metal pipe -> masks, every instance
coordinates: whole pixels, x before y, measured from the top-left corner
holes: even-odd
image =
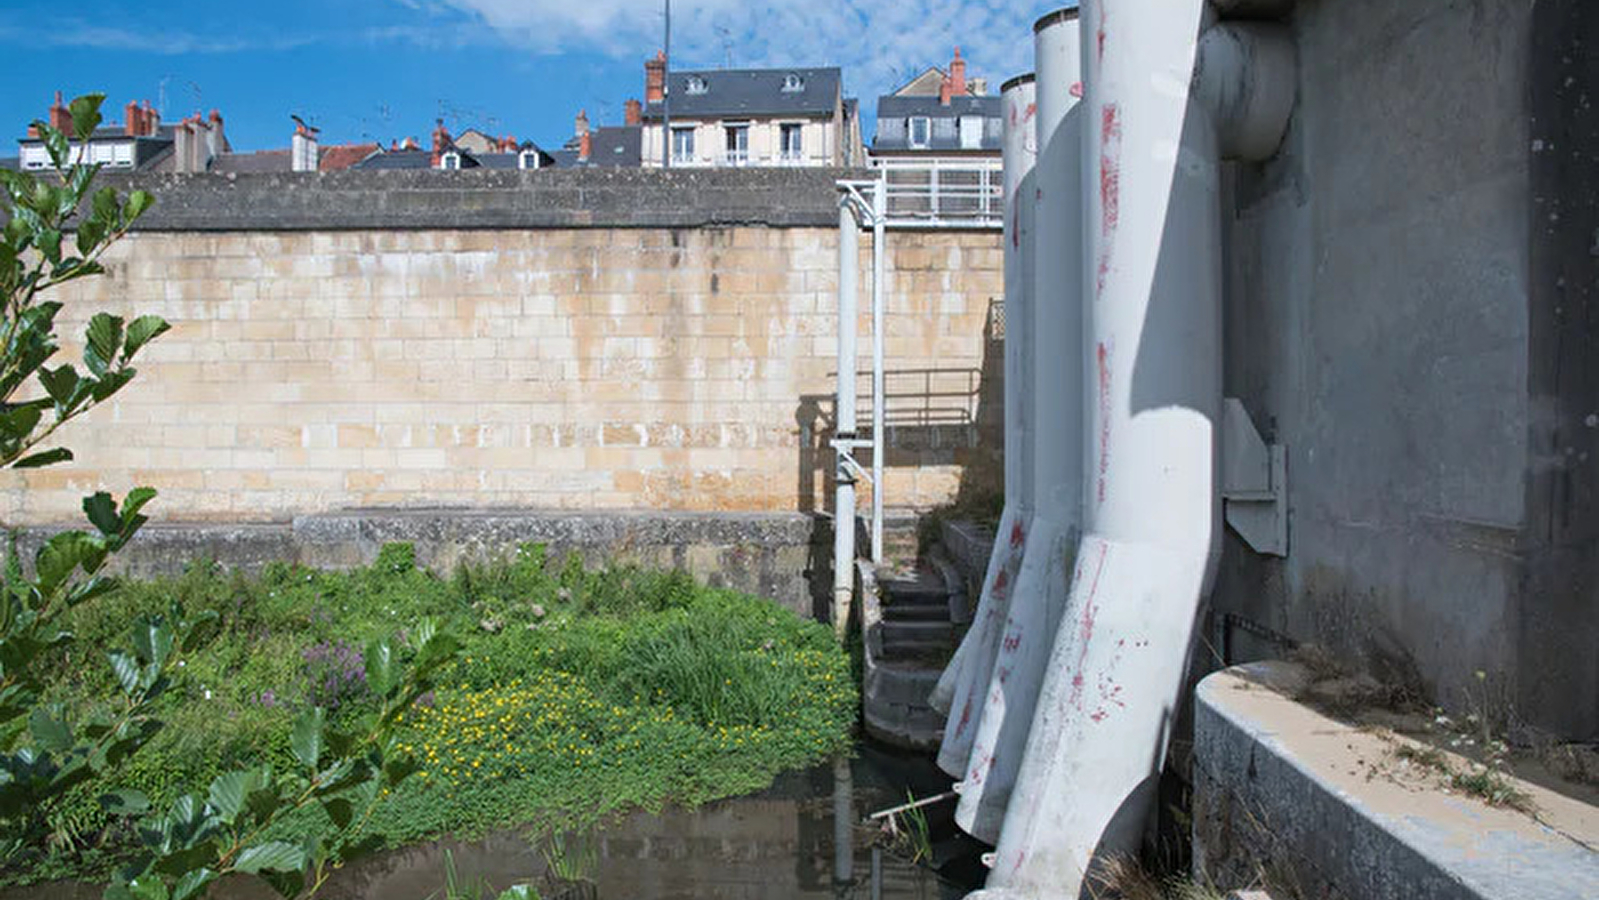
[[[856,503],[854,470],[850,464],[853,442],[857,437],[856,382],[858,310],[858,226],[846,193],[839,203],[839,234],[837,387],[835,433],[836,463],[836,486],[834,516],[833,624],[836,636],[842,641],[847,633],[854,584]]]
[[[1070,596],[1055,643],[1018,780],[1022,787],[1005,818],[985,898],[1078,896],[1094,862],[1135,849],[1164,758],[1200,602],[1208,593],[1219,548],[1216,429],[1220,414],[1220,255],[1217,140],[1209,113],[1188,96],[1205,11],[1204,0],[1084,0],[1085,81],[1082,189],[1085,200],[1083,289],[1088,327],[1082,358],[1089,369],[1085,435],[1091,447],[1086,474],[1085,528]]]
[[[1031,324],[1034,288],[1033,254],[1037,204],[1035,177],[1037,154],[1035,77],[1030,73],[1006,81],[1001,88],[1003,135],[1003,240],[1005,293],[1004,376],[1005,406],[1005,502],[972,625],[929,696],[929,705],[948,716],[937,760],[944,771],[957,779],[964,776],[1004,627],[1031,525],[1033,446],[1031,421],[1033,331]]]
[[[671,26],[671,0],[664,0],[664,55],[662,72],[663,150],[662,168],[671,168],[670,84]]]
[[[1027,424],[1031,435],[1031,518],[1025,538],[1026,548],[1012,588],[1013,592],[982,699],[955,819],[959,826],[985,842],[996,842],[1015,787],[1052,644],[1067,600],[1073,556],[1081,529],[1083,464],[1081,343],[1083,326],[1079,276],[1082,266],[1079,210],[1081,205],[1079,119],[1080,48],[1078,11],[1066,8],[1044,16],[1035,27],[1037,161],[1034,171],[1033,287],[1027,320],[1032,339],[1031,377],[1024,380]]]
[[[886,392],[885,385],[885,321],[887,296],[885,274],[887,189],[886,172],[880,171],[873,195],[872,346],[873,367],[872,374],[873,405],[872,410],[873,447],[872,470],[872,561],[879,566],[883,561],[884,493]]]

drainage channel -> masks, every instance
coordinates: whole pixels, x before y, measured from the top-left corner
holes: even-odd
[[[872,847],[882,834],[882,823],[864,821],[869,814],[947,789],[948,781],[926,758],[899,754],[863,741],[844,769],[828,764],[781,775],[769,789],[755,794],[709,803],[695,809],[669,807],[657,813],[635,812],[613,820],[579,840],[591,846],[596,900],[753,900],[759,898],[950,900],[964,896],[968,888],[894,852],[879,852],[875,880]],[[495,891],[522,882],[544,883],[545,855],[523,828],[497,831],[476,840],[445,839],[383,852],[339,871],[317,896],[323,900],[419,900],[444,897],[447,850],[463,883],[487,882]],[[58,883],[0,890],[0,900],[99,900],[101,886]],[[236,881],[212,890],[216,900],[268,900],[276,895],[259,883]],[[937,804],[926,808],[936,840],[949,813]],[[847,823],[848,854],[837,854],[840,819]]]

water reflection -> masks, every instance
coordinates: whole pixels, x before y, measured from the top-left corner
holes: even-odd
[[[781,776],[772,788],[759,794],[712,803],[693,811],[670,807],[658,814],[634,813],[607,824],[590,838],[598,847],[597,900],[754,900],[758,898],[868,899],[870,892],[870,831],[858,825],[864,813],[903,802],[908,783],[921,781],[920,763],[867,752],[853,760]],[[496,889],[523,882],[542,883],[547,862],[519,829],[497,832],[477,841],[444,840],[381,853],[337,873],[319,896],[332,900],[418,900],[443,895],[446,848],[452,853],[459,873],[468,883],[483,880]],[[891,900],[952,900],[965,894],[959,887],[942,883],[933,872],[884,854],[880,897]],[[0,900],[99,900],[99,887],[58,884],[0,892]],[[218,900],[264,900],[274,895],[257,884],[239,881],[214,892]]]

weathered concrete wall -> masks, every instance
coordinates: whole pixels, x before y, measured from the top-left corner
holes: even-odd
[[[538,182],[533,173],[458,173],[423,181],[378,173],[233,180],[210,176],[161,180],[150,229],[129,236],[108,259],[109,276],[63,288],[65,329],[73,334],[94,310],[165,315],[175,328],[150,348],[138,380],[117,399],[63,433],[79,462],[0,478],[0,515],[8,525],[74,520],[83,493],[150,483],[163,493],[152,511],[161,521],[268,522],[353,507],[412,508],[811,512],[824,510],[835,363],[837,232],[833,173],[746,173],[749,191],[737,194],[738,174]],[[1003,293],[998,234],[916,232],[889,235],[889,503],[927,507],[952,496],[968,463],[993,460],[997,423],[979,423],[980,394],[1002,390],[983,370],[998,355],[989,331],[990,304]],[[495,228],[440,227],[470,221]]]
[[[151,524],[112,562],[118,572],[145,577],[180,574],[192,561],[211,561],[252,572],[273,561],[339,569],[372,564],[384,544],[403,541],[415,547],[418,564],[444,574],[465,560],[482,561],[511,554],[520,543],[543,543],[555,565],[569,553],[578,553],[592,569],[608,564],[629,564],[658,569],[682,569],[705,583],[768,597],[808,618],[825,618],[831,569],[829,524],[798,513],[570,512],[359,509],[296,517],[289,521],[248,524]],[[26,559],[54,528],[25,529],[20,546]]]
[[[1596,408],[1590,395],[1571,405],[1558,398],[1596,385],[1592,377],[1543,378],[1553,344],[1575,357],[1592,356],[1591,334],[1564,327],[1541,260],[1549,214],[1532,190],[1544,125],[1530,126],[1531,74],[1551,60],[1588,54],[1534,41],[1534,20],[1563,4],[1509,0],[1421,0],[1409,2],[1302,0],[1291,21],[1300,52],[1299,103],[1283,152],[1267,165],[1231,168],[1226,385],[1274,440],[1287,445],[1292,550],[1286,561],[1261,558],[1229,538],[1216,605],[1299,638],[1365,657],[1387,678],[1417,681],[1458,704],[1479,669],[1521,685],[1517,712],[1535,722],[1583,736],[1599,733],[1599,677],[1591,650],[1599,636],[1591,548],[1583,571],[1563,562],[1533,583],[1528,577],[1551,559],[1548,521],[1582,520],[1574,534],[1596,536],[1592,490],[1560,496],[1532,489],[1550,471],[1591,473],[1588,432],[1570,430]],[[1526,640],[1528,625],[1553,618],[1589,650]],[[1536,76],[1555,85],[1574,72]],[[1591,243],[1592,221],[1578,240]],[[1551,428],[1568,436],[1552,444]]]

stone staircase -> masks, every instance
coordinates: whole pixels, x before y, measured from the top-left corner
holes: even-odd
[[[890,745],[920,751],[937,750],[946,719],[927,705],[927,699],[963,634],[970,618],[967,581],[938,542],[918,556],[914,525],[885,528],[884,564],[879,568],[864,560],[858,563],[860,587],[859,598],[864,646],[863,715],[867,734]]]

